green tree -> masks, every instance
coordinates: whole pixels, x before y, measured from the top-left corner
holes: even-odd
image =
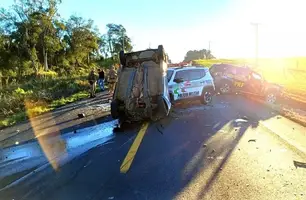
[[[2,8],[0,11],[1,19],[0,23],[3,28],[5,33],[10,36],[12,40],[18,48],[18,54],[24,55],[30,59],[32,63],[33,70],[37,73],[38,71],[38,51],[36,50],[41,50],[44,62],[44,69],[48,71],[48,52],[53,52],[57,51],[59,47],[58,42],[58,38],[56,38],[56,30],[54,27],[54,23],[55,17],[57,13],[57,4],[61,2],[58,0],[20,0],[15,2],[10,10],[6,10]]]
[[[58,39],[57,35],[57,30],[55,24],[58,23],[57,14],[57,6],[60,2],[60,0],[41,0],[40,2],[39,0],[39,5],[36,12],[33,13],[32,16],[31,20],[34,26],[38,27],[37,28],[36,30],[39,35],[38,48],[42,55],[43,59],[44,67],[45,72],[49,69],[48,64],[48,54],[54,55],[53,54],[58,51],[61,49],[59,37]]]
[[[108,38],[106,34],[104,35],[102,35],[98,40],[99,50],[100,56],[101,54],[103,58],[105,58],[109,57],[109,53]]]
[[[201,59],[213,59],[214,57],[211,53],[211,51],[209,50],[203,49],[201,50],[192,50],[191,52],[191,50],[187,52],[185,56],[184,61],[187,62],[194,60]]]
[[[107,29],[107,34],[103,37],[108,41],[108,45],[109,51],[110,52],[112,56],[117,55],[120,51],[120,50],[124,49],[125,52],[129,52],[132,51],[132,47],[131,40],[127,35],[126,33],[126,29],[121,25],[113,24],[108,24],[106,25]]]
[[[127,36],[126,30],[122,25],[112,24],[107,24],[107,33],[102,36],[94,25],[92,20],[72,15],[68,20],[61,19],[57,9],[62,0],[15,0],[13,5],[8,9],[0,8],[0,70],[1,74],[24,75],[33,73],[37,74],[41,68],[47,71],[50,67],[63,73],[70,72],[79,67],[85,68],[92,63],[97,63],[102,65],[111,63],[118,62],[117,54],[124,47],[125,52],[130,52],[132,49],[131,39]]]
[[[31,60],[34,71],[38,73],[37,58],[36,50],[35,48],[37,43],[38,37],[35,28],[30,25],[32,25],[31,20],[31,14],[33,13],[33,9],[34,5],[30,0],[20,0],[15,2],[15,3],[10,10],[6,10],[2,8],[0,11],[0,24],[3,31],[6,36],[10,37],[10,41],[11,47],[14,46],[17,48],[18,56],[23,55]],[[21,65],[18,66],[20,69]]]
[[[99,46],[98,42],[99,38],[97,31],[93,26],[93,21],[89,19],[90,20],[86,20],[81,17],[75,16],[71,16],[69,20],[67,21],[66,26],[67,30],[67,34],[65,37],[65,41],[67,42],[68,46],[68,51],[70,56],[70,60],[74,65],[78,67],[83,65],[84,61],[85,61],[88,65],[90,61],[90,57],[91,53],[97,52]]]

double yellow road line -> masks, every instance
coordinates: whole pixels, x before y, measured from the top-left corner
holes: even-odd
[[[121,173],[125,173],[129,170],[132,163],[139,147],[146,132],[149,124],[148,122],[145,122],[140,129],[135,139],[126,156],[123,162],[120,167],[120,171]]]

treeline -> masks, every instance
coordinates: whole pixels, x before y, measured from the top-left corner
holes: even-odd
[[[212,54],[210,50],[204,49],[200,50],[191,50],[186,53],[184,60],[184,62],[189,62],[194,60],[205,59],[211,59],[215,58]]]
[[[0,8],[0,77],[14,77],[19,78],[29,76],[37,76],[41,74],[55,73],[58,74],[76,74],[87,70],[90,66],[94,65],[107,66],[118,61],[118,53],[123,47],[126,52],[132,51],[131,39],[126,35],[126,30],[122,25],[114,24],[107,24],[107,33],[101,34],[92,20],[73,15],[68,19],[61,18],[57,8],[62,0],[16,0],[14,4],[8,9]]]

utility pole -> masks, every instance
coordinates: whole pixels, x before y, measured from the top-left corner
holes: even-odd
[[[258,67],[258,35],[259,23],[251,23],[251,26],[252,24],[255,28],[255,61],[256,59],[255,63],[256,61],[256,67]]]
[[[208,44],[208,48],[207,55],[205,55],[206,60],[207,59],[211,59],[211,49],[210,51],[211,47],[211,42],[209,39]]]

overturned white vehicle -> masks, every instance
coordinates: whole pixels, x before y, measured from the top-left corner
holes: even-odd
[[[128,121],[133,122],[145,120],[158,120],[168,115],[171,108],[171,106],[168,89],[167,78],[167,58],[162,45],[158,45],[158,49],[149,49],[142,51],[127,53],[120,52],[120,61],[122,66],[118,76],[118,82],[117,82],[111,105],[111,114],[114,119],[119,119],[119,124]]]

